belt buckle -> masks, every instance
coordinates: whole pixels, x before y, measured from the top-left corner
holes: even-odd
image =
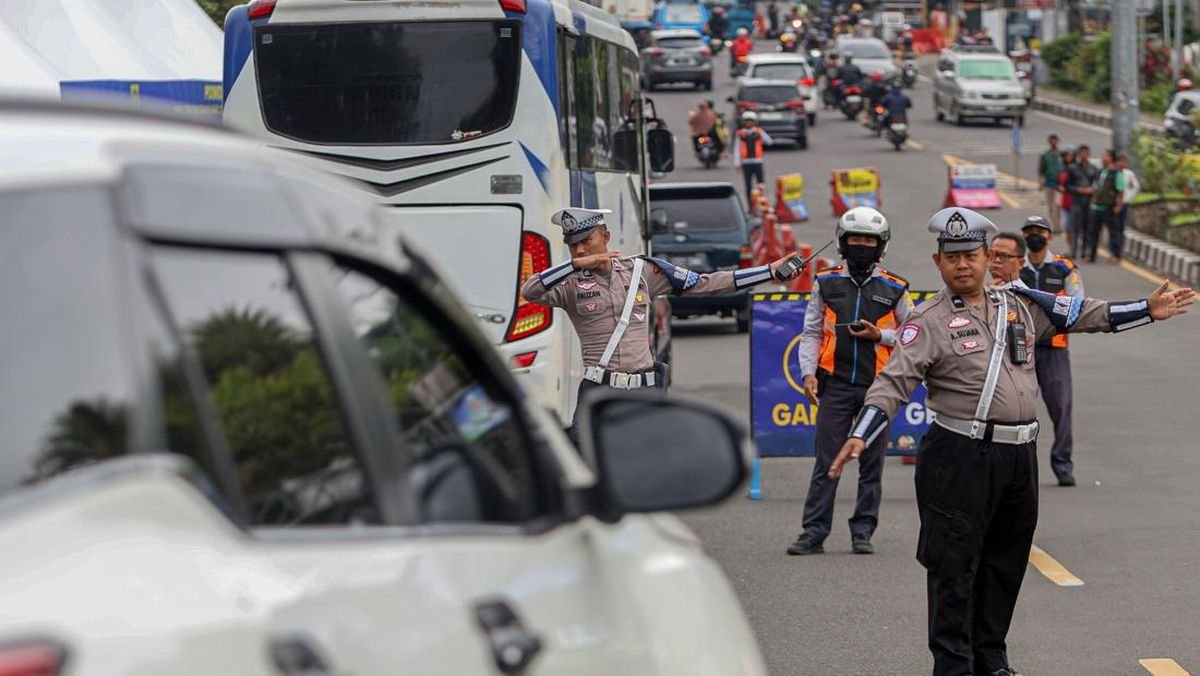
[[[624,373],[615,373],[615,372],[610,375],[611,380],[610,384],[614,387],[620,389],[629,389],[630,374]]]
[[[631,374],[630,379],[630,389],[639,388],[642,386],[642,382],[643,378],[642,374]]]

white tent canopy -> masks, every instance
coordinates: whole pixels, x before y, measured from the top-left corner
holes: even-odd
[[[0,9],[0,91],[43,91],[56,94],[61,80],[221,80],[222,70],[222,33],[192,0],[1,0]]]

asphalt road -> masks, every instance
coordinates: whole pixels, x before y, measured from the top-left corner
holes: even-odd
[[[1026,676],[1171,673],[1169,662],[1139,662],[1148,659],[1173,660],[1184,669],[1200,674],[1200,547],[1196,397],[1199,317],[1192,315],[1117,336],[1082,336],[1073,339],[1076,488],[1058,488],[1048,467],[1048,433],[1041,445],[1041,519],[1034,543],[1084,584],[1063,587],[1030,565],[1009,639],[1010,659]],[[876,556],[851,556],[846,521],[853,508],[854,468],[846,474],[825,555],[789,558],[784,550],[798,533],[811,460],[771,458],[764,463],[766,499],[758,503],[739,497],[716,509],[684,515],[733,580],[774,675],[927,674],[933,663],[926,647],[924,570],[914,560],[918,526],[911,467],[887,460]],[[813,219],[797,227],[797,239],[820,245],[832,237],[834,222],[828,204],[830,171],[841,167],[876,166],[882,174],[883,209],[892,224],[893,240],[885,263],[919,290],[942,286],[929,257],[934,247],[925,222],[941,206],[947,182],[947,161],[995,162],[1006,174],[1015,174],[1010,128],[984,124],[956,127],[932,119],[930,82],[922,81],[912,91],[912,146],[900,153],[833,111],[821,111],[807,151],[771,149],[766,157],[769,185],[780,173],[803,172]],[[720,403],[748,419],[748,341],[734,332],[732,320],[676,320],[673,391]],[[733,91],[722,53],[715,91],[662,90],[651,95],[677,135],[677,170],[667,180],[727,180],[741,183],[729,162],[704,171],[691,155],[685,113],[699,98],[712,98],[730,116],[725,98]],[[1030,179],[1048,133],[1058,132],[1066,142],[1104,149],[1109,138],[1107,131],[1035,112],[1028,114],[1019,172]],[[1127,299],[1146,296],[1155,285],[1135,269],[1099,263],[1082,268],[1086,291],[1094,297]],[[1004,208],[988,213],[1004,229],[1017,229],[1025,215],[1041,212],[1039,195],[1005,179]]]

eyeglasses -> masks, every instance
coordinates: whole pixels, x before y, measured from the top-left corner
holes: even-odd
[[[1022,257],[1014,254],[1000,253],[998,252],[993,254],[995,261],[1002,264],[1012,259],[1018,259]]]

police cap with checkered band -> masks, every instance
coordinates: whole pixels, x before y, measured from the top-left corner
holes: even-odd
[[[999,232],[997,226],[983,215],[969,209],[958,207],[949,207],[936,212],[927,224],[929,231],[936,234],[940,252],[947,253],[967,251],[987,246],[989,237]]]
[[[566,208],[555,212],[550,219],[553,224],[562,228],[564,236],[564,242],[569,245],[580,242],[587,238],[597,226],[606,226],[604,216],[611,213],[612,210],[576,208]]]

